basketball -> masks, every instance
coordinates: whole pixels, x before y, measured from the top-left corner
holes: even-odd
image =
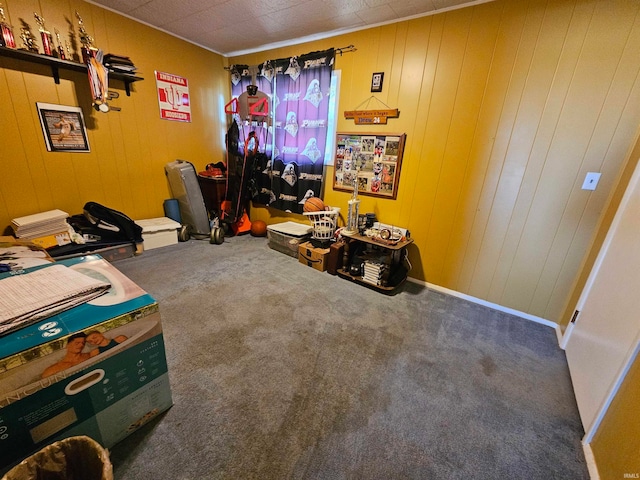
[[[267,230],[267,226],[265,222],[261,220],[256,220],[252,222],[251,227],[251,235],[254,236],[261,237],[266,236]]]
[[[306,212],[311,212],[324,211],[325,207],[324,203],[321,198],[315,197],[311,197],[304,202],[303,211]]]

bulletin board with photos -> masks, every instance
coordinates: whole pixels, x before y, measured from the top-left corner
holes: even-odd
[[[386,134],[338,133],[336,139],[335,173],[333,186],[334,190],[353,192],[354,182],[357,181],[358,189],[358,194],[385,197],[396,199],[406,134]]]

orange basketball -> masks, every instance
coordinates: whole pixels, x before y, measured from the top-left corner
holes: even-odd
[[[315,197],[311,197],[307,199],[303,206],[303,212],[311,212],[324,211],[325,207],[324,203],[321,198]]]
[[[251,235],[261,237],[266,236],[267,230],[267,226],[265,222],[261,220],[256,220],[252,222],[251,227]]]

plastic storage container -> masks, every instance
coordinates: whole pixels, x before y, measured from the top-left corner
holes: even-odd
[[[303,243],[310,239],[313,228],[311,226],[290,221],[267,226],[267,234],[269,247],[280,252],[295,258],[298,258],[298,248],[299,244]]]

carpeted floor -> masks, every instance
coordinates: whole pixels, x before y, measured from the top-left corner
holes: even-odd
[[[174,403],[170,410],[110,450],[116,480],[287,479],[589,479],[580,440],[583,435],[563,350],[558,347],[554,329],[409,283],[397,295],[389,296],[303,265],[292,258],[269,248],[266,239],[243,236],[227,238],[222,246],[195,240],[146,252],[141,256],[115,262],[116,266],[159,301]]]

